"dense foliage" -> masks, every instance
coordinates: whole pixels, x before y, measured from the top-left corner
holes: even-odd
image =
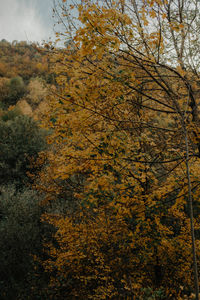
[[[41,222],[41,217],[43,210],[40,204],[42,198],[32,188],[33,179],[30,175],[34,173],[35,175],[40,171],[41,166],[36,167],[33,162],[39,157],[39,153],[47,148],[45,137],[46,131],[40,128],[39,122],[37,122],[30,116],[22,114],[19,107],[14,106],[25,97],[30,104],[37,102],[38,105],[45,99],[46,93],[45,80],[41,78],[43,75],[39,69],[37,73],[40,77],[35,77],[34,70],[30,70],[30,64],[34,67],[34,59],[25,67],[23,55],[31,52],[36,54],[36,50],[26,44],[15,43],[11,44],[3,41],[0,44],[1,57],[0,62],[1,76],[4,76],[0,80],[0,147],[0,291],[0,297],[2,300],[29,299],[35,299],[40,292],[40,286],[43,281],[43,269],[40,267],[36,272],[36,266],[41,265],[36,261],[35,257],[43,257],[44,248],[43,243],[51,231],[50,227]],[[6,67],[1,69],[3,61]],[[20,59],[22,59],[22,65],[18,64]],[[36,274],[40,274],[39,279]],[[29,75],[30,79],[27,81]]]
[[[200,6],[199,1],[173,0],[109,0],[103,1],[83,0],[74,2],[63,0],[53,9],[65,26],[65,31],[57,34],[59,40],[64,38],[65,48],[49,50],[48,60],[43,51],[36,54],[35,46],[1,41],[0,50],[12,52],[18,64],[20,54],[27,63],[24,68],[6,73],[6,64],[12,64],[5,55],[0,62],[1,79],[0,83],[2,110],[0,121],[1,146],[0,219],[1,282],[4,299],[133,299],[138,300],[167,299],[198,299],[198,273],[197,265],[200,255],[200,229],[199,200],[200,190],[199,169],[200,165],[199,108],[199,30]],[[35,112],[46,96],[49,111],[41,117],[42,125],[48,129],[48,148],[46,148],[44,132],[31,117],[21,115],[9,105],[25,100]],[[34,61],[44,61],[44,68],[32,66],[31,54]],[[47,98],[50,88],[47,84],[56,75],[56,81]],[[46,77],[50,65],[52,77]],[[29,74],[27,66],[31,67],[34,72]]]
[[[2,112],[0,116],[0,137],[1,141],[0,156],[0,184],[10,184],[25,185],[30,179],[27,173],[31,171],[31,157],[32,159],[36,158],[39,152],[45,149],[46,144],[45,139],[45,132],[39,128],[37,123],[31,118],[27,116],[20,114],[16,109],[4,113]]]
[[[38,52],[39,46],[34,44],[29,44],[24,41],[17,42],[19,41],[14,41],[11,43],[5,40],[0,40],[0,77],[12,78],[18,76],[22,77],[24,81],[29,80],[31,77],[42,76],[47,79],[48,75],[48,57],[45,51]]]
[[[15,41],[10,43],[3,39],[0,43],[0,108],[6,109],[10,106],[17,104],[18,101],[23,98],[28,102],[34,110],[40,102],[45,99],[48,85],[54,81],[54,75],[50,71],[49,66],[50,68],[49,54],[46,48],[33,44],[29,44],[25,42],[19,42]]]
[[[195,250],[199,258],[199,176],[199,160],[198,69],[197,50],[190,41],[198,39],[197,20],[199,4],[195,0],[196,8],[186,1],[120,1],[82,1],[71,7],[73,18],[68,13],[68,2],[63,5],[63,20],[68,23],[70,41],[67,48],[54,53],[55,69],[58,87],[51,99],[51,108],[46,120],[46,126],[52,128],[53,132],[48,141],[54,146],[48,154],[49,164],[41,173],[39,189],[46,190],[46,201],[58,201],[64,194],[68,202],[66,189],[75,209],[67,209],[61,213],[46,214],[44,218],[57,228],[56,238],[57,244],[48,244],[50,258],[44,264],[46,270],[51,272],[51,280],[49,286],[53,299],[146,299],[177,299],[185,294],[189,295],[193,290],[193,270],[192,265],[196,266]],[[195,209],[195,220],[192,214],[192,203]],[[195,247],[194,238],[194,226],[197,239]],[[193,15],[189,15],[188,11],[193,8]],[[194,203],[187,192],[192,193]],[[78,19],[73,24],[75,15]]]
[[[34,270],[34,259],[33,255],[39,255],[42,249],[41,238],[41,227],[40,222],[41,210],[39,206],[39,199],[36,193],[27,188],[23,188],[23,190],[19,192],[14,185],[11,184],[6,186],[1,185],[0,204],[0,277],[1,299],[4,300],[11,299],[15,300],[17,295],[21,299],[28,299],[29,293],[32,293],[31,286],[33,283],[35,275]]]

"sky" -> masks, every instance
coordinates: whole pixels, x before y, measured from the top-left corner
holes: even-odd
[[[51,0],[0,0],[0,40],[5,39],[10,42],[14,40],[32,42],[42,42],[43,40],[48,41],[50,37],[54,39],[54,34],[53,27],[54,21],[52,17],[53,1]]]

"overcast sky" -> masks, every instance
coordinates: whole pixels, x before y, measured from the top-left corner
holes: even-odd
[[[17,40],[30,41],[36,41],[40,42],[43,40],[49,40],[49,37],[53,37],[53,26],[54,22],[52,16],[52,0],[0,0],[0,40],[5,39],[9,41]]]

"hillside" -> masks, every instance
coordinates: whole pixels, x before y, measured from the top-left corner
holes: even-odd
[[[22,112],[30,116],[34,115],[33,111],[37,110],[37,116],[39,112],[38,106],[44,101],[48,89],[52,82],[53,77],[49,70],[49,59],[47,50],[34,44],[29,44],[22,41],[20,42],[14,41],[10,43],[3,39],[0,43],[0,108],[4,110],[9,108],[10,106],[17,105]],[[44,111],[44,103],[40,106]]]

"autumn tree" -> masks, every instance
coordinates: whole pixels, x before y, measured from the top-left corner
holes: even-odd
[[[41,175],[41,182],[45,182],[48,199],[58,190],[58,196],[66,186],[80,207],[72,214],[67,211],[62,215],[45,217],[59,229],[56,235],[59,247],[50,246],[51,260],[47,261],[46,268],[57,276],[52,275],[51,287],[59,299],[60,295],[73,297],[99,299],[121,297],[138,297],[143,295],[145,286],[149,286],[156,292],[163,289],[167,299],[177,298],[183,293],[181,285],[187,294],[193,290],[192,260],[195,267],[196,299],[198,299],[198,284],[193,222],[197,230],[199,225],[198,207],[199,187],[198,171],[200,154],[198,101],[199,89],[199,64],[198,33],[199,7],[198,1],[175,0],[171,1],[158,0],[146,1],[125,0],[113,1],[82,1],[73,5],[63,0],[61,18],[66,27],[60,38],[69,39],[68,47],[54,53],[53,57],[58,87],[51,98],[50,109],[46,122],[53,132],[48,141],[55,144],[49,156],[50,165]],[[196,213],[193,221],[192,201],[195,201]],[[197,240],[197,251],[199,255],[199,240]],[[69,5],[73,13],[69,14]]]

